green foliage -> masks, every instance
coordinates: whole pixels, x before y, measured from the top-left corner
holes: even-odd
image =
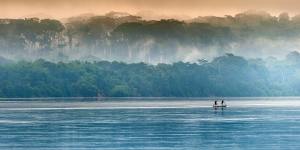
[[[110,93],[111,96],[118,97],[126,97],[130,96],[130,94],[129,87],[125,85],[117,85],[113,87]]]
[[[144,96],[191,97],[214,96],[300,96],[300,80],[299,75],[300,55],[296,52],[289,54],[286,61],[266,61],[259,59],[251,60],[247,60],[241,57],[230,54],[216,58],[210,62],[204,61],[198,64],[194,63],[186,63],[180,62],[172,64],[167,64],[149,65],[142,63],[132,64],[128,64],[117,62],[109,62],[105,61],[92,63],[75,61],[68,63],[53,63],[42,60],[38,60],[34,62],[27,62],[23,61],[15,64],[6,64],[0,65],[0,97],[89,97],[104,96],[117,97]]]

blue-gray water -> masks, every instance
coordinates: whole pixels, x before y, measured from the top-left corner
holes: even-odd
[[[278,99],[274,100],[270,98],[266,100],[244,99],[227,100],[228,108],[215,110],[211,107],[212,101],[204,100],[142,100],[90,101],[86,102],[82,101],[69,102],[65,101],[50,101],[46,102],[38,101],[32,101],[28,102],[20,101],[4,101],[0,102],[0,149],[41,149],[45,150],[50,149],[99,149],[103,150],[108,149],[115,150],[122,149],[151,149],[156,150],[160,149],[179,150],[193,149],[197,150],[202,149],[278,149],[300,149],[300,102],[297,98],[285,99]]]

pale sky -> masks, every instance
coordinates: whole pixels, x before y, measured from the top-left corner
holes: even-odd
[[[300,13],[300,0],[0,0],[0,18],[19,18],[21,17],[39,14],[43,14],[57,18],[63,18],[77,15],[87,13],[100,14],[104,14],[110,11],[115,11],[128,12],[132,14],[135,14],[142,11],[151,11],[163,15],[184,15],[193,17],[197,16],[212,15],[220,16],[229,15],[233,15],[237,13],[249,10],[262,10],[267,11],[275,15],[279,14],[281,12],[287,12],[292,15]]]

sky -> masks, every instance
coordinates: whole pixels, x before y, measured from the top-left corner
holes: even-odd
[[[92,13],[97,15],[104,14],[111,11],[127,12],[133,14],[149,14],[153,13],[168,16],[187,16],[191,17],[212,15],[216,16],[233,15],[237,13],[249,10],[260,10],[267,11],[274,15],[277,15],[282,12],[287,12],[293,15],[300,13],[300,0],[0,0],[0,18],[21,18],[29,16],[45,16],[55,18],[64,18],[88,13]]]

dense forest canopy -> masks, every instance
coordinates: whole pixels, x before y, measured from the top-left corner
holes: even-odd
[[[232,16],[218,17],[212,16],[198,17],[193,19],[180,21],[172,19],[164,20],[145,20],[141,17],[128,14],[112,12],[102,16],[83,16],[68,18],[63,20],[31,18],[23,19],[0,19],[0,97],[90,97],[101,96],[105,97],[116,96],[171,96],[186,97],[219,96],[300,96],[300,54],[298,54],[300,37],[300,15],[290,17],[287,13],[283,13],[278,16],[273,16],[265,12],[255,11],[249,11]]]
[[[212,16],[200,17],[188,20],[181,21],[169,19],[170,20],[145,20],[138,16],[134,16],[129,14],[112,12],[102,16],[79,16],[61,20],[31,18],[23,19],[0,19],[0,49],[1,57],[12,60],[33,60],[44,59],[53,62],[78,60],[91,61],[122,61],[130,63],[134,63],[143,62],[155,64],[162,63],[171,63],[179,61],[190,62],[195,62],[199,59],[210,59],[228,53],[232,53],[249,58],[272,56],[279,57],[285,56],[289,51],[296,51],[299,49],[300,29],[300,15],[289,17],[288,13],[283,13],[278,16],[273,16],[265,12],[255,11],[248,11],[234,16],[216,17]]]
[[[85,97],[126,97],[131,96],[172,97],[198,97],[221,96],[300,96],[300,55],[297,51],[286,55],[286,59],[280,61],[273,58],[264,59],[246,59],[242,57],[231,54],[227,54],[223,56],[217,57],[211,61],[200,60],[196,63],[189,63],[179,62],[171,64],[161,64],[153,65],[141,63],[126,64],[128,63],[103,61],[97,62],[84,62],[80,61],[64,62],[55,63],[43,60],[39,60],[32,62],[23,61],[16,63],[1,61],[0,70],[0,97]]]

